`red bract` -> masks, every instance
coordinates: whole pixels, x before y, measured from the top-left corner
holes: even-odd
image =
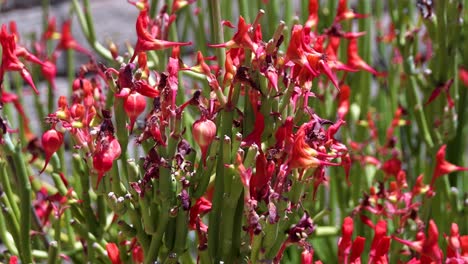
[[[383,166],[382,164],[382,170],[387,174],[396,177],[398,173],[399,173],[401,169],[402,163],[397,157],[392,157],[392,158],[384,162]]]
[[[307,169],[312,168],[316,168],[323,165],[337,166],[340,164],[332,163],[318,158],[316,157],[321,156],[326,157],[327,155],[319,152],[315,149],[310,146],[306,141],[306,136],[312,129],[314,124],[314,120],[310,122],[302,125],[296,133],[292,152],[292,156],[290,162],[290,168],[302,168]]]
[[[206,165],[206,157],[209,147],[214,139],[216,135],[216,124],[212,121],[203,116],[203,117],[196,121],[193,125],[192,130],[192,134],[196,143],[198,144],[201,150],[202,154],[202,160]]]
[[[358,18],[363,18],[367,17],[367,15],[355,13],[354,11],[348,9],[348,7],[347,0],[340,0],[338,4],[338,6],[337,13],[335,18],[335,22],[339,22],[343,20],[353,19]]]
[[[12,256],[11,256],[9,260],[9,264],[17,264],[18,262],[18,257],[14,255]]]
[[[349,41],[348,52],[347,50],[348,58],[348,65],[351,67],[361,69],[369,72],[375,75],[382,75],[379,73],[365,62],[359,55],[358,52],[358,46],[357,39],[352,37]]]
[[[109,258],[112,264],[122,264],[122,262],[120,258],[118,246],[114,243],[107,243],[106,246],[106,250]]]
[[[3,103],[3,104],[8,103],[13,103],[14,106],[19,114],[23,119],[23,124],[22,122],[23,127],[27,140],[31,140],[36,136],[31,132],[30,128],[29,123],[30,125],[29,119],[24,110],[17,95],[16,94],[3,91],[0,90],[0,104]]]
[[[349,86],[344,84],[340,85],[340,90],[338,102],[338,107],[337,112],[339,119],[345,120],[345,118],[348,112],[349,112],[350,102],[349,100],[351,91]]]
[[[375,262],[373,263],[380,264],[389,264],[388,253],[390,246],[391,240],[389,236],[384,236],[380,241],[375,252],[375,257],[374,255]]]
[[[134,82],[134,86],[136,91],[140,94],[147,97],[152,98],[159,96],[159,91],[147,83],[146,81],[139,80]]]
[[[386,135],[387,142],[391,142],[391,141],[394,136],[394,132],[396,128],[400,126],[409,124],[410,122],[406,120],[401,119],[401,117],[404,113],[404,109],[402,107],[398,107],[395,112],[394,117],[390,126],[389,126],[387,130]]]
[[[369,262],[371,263],[374,261],[379,262],[377,261],[382,261],[383,256],[381,251],[385,249],[386,247],[388,251],[388,248],[387,243],[389,243],[389,238],[385,236],[387,232],[387,224],[385,220],[381,220],[375,225],[374,230],[374,237],[371,246],[369,256],[370,254]]]
[[[460,236],[459,231],[458,225],[456,223],[452,223],[450,234],[450,236],[444,235],[447,241],[447,259],[446,263],[453,264],[464,263],[468,263],[468,245],[463,245],[462,238],[464,237],[465,241],[468,237],[468,236]]]
[[[301,264],[312,264],[313,262],[313,255],[314,253],[312,249],[304,249],[301,254]]]
[[[429,221],[428,236],[426,237],[422,231],[418,233],[415,241],[404,240],[394,236],[392,238],[397,241],[407,246],[413,250],[421,254],[421,263],[442,263],[441,261],[443,256],[442,252],[438,245],[438,237],[439,235],[437,227],[434,221],[432,219]]]
[[[293,128],[294,124],[293,119],[292,117],[287,117],[283,124],[279,127],[275,134],[276,143],[276,147],[280,149],[285,149],[285,153],[290,153],[294,141]]]
[[[263,190],[267,187],[269,182],[273,176],[273,173],[275,169],[275,165],[273,161],[267,161],[264,153],[260,152],[256,160],[256,167],[255,174],[253,174],[250,180],[250,193],[256,200],[260,200]]]
[[[71,20],[68,20],[63,23],[60,41],[57,47],[58,50],[63,50],[72,49],[76,51],[80,52],[91,57],[92,56],[91,52],[86,49],[79,44],[74,38],[72,35],[71,30]]]
[[[112,136],[105,136],[99,139],[98,140],[93,156],[93,165],[94,169],[98,172],[98,179],[96,185],[96,189],[105,173],[109,171],[112,167],[114,161],[120,156],[121,152],[121,148],[119,143],[117,139]]]
[[[353,242],[351,249],[350,262],[352,264],[360,264],[361,262],[361,255],[364,250],[365,244],[365,238],[360,236],[357,236]]]
[[[431,183],[430,185],[430,189],[432,190],[434,186],[436,180],[443,175],[458,171],[468,171],[468,167],[461,167],[453,164],[445,160],[446,150],[447,145],[442,145],[444,146],[441,146],[436,155],[436,164]]]
[[[18,47],[17,47],[14,34],[8,34],[6,27],[6,25],[2,25],[0,33],[0,43],[2,47],[2,59],[0,67],[0,85],[3,81],[4,74],[8,71],[18,71],[21,75],[24,80],[32,87],[36,94],[39,93],[35,86],[35,85],[29,72],[23,63],[19,59],[17,56]]]
[[[151,35],[152,34],[148,31],[149,19],[148,15],[147,6],[141,10],[136,22],[137,42],[135,46],[135,50],[130,62],[134,62],[133,61],[139,52],[153,50],[161,50],[166,49],[171,47],[192,45],[192,42],[172,42],[165,40],[157,39]]]
[[[459,71],[459,79],[461,80],[465,87],[468,87],[468,70],[464,69],[465,68],[460,68]]]
[[[142,95],[136,92],[134,92],[129,95],[126,98],[124,102],[124,109],[128,116],[130,120],[130,126],[129,124],[130,133],[132,133],[134,125],[135,122],[139,115],[143,113],[146,107],[146,98]]]
[[[309,11],[309,15],[307,20],[305,23],[304,28],[309,32],[310,32],[315,29],[318,23],[319,17],[318,19],[318,15],[319,5],[318,0],[309,0],[308,11]]]
[[[359,236],[358,235],[354,241],[352,241],[353,225],[353,219],[350,217],[346,217],[342,225],[342,235],[340,239],[339,237],[338,244],[338,255],[339,263],[348,264],[348,263],[355,264],[360,264],[361,260],[360,257],[364,249],[365,243],[365,238]]]
[[[44,32],[42,36],[43,40],[48,40],[57,39],[59,34],[60,33],[56,32],[56,18],[54,17],[50,17],[48,20],[47,28],[45,32]]]
[[[209,200],[204,197],[200,197],[196,202],[195,205],[190,208],[189,219],[189,228],[192,230],[198,230],[198,229],[203,232],[207,232],[208,228],[201,220],[201,218],[204,214],[208,213],[211,209],[212,204]]]
[[[441,92],[445,92],[447,99],[447,103],[449,107],[449,108],[453,108],[455,105],[453,99],[451,98],[449,90],[452,85],[454,80],[452,78],[445,83],[436,87],[431,94],[429,98],[425,104],[426,105],[430,104],[433,101],[439,96]]]
[[[197,0],[174,0],[172,6],[171,12],[174,13],[188,5],[193,3]]]
[[[327,57],[327,61],[329,66],[332,70],[340,70],[352,72],[358,71],[358,69],[349,66],[338,60],[337,55],[339,47],[341,40],[340,36],[336,36],[332,35],[330,36],[329,37],[329,42],[327,47],[326,48],[325,53]],[[357,33],[356,32],[355,37],[357,37],[364,34],[365,33]]]
[[[41,173],[44,171],[48,164],[53,154],[58,151],[61,146],[63,143],[63,134],[54,129],[50,129],[43,134],[42,139],[42,145],[45,152],[45,162],[44,166],[40,172]]]
[[[54,90],[55,90],[55,80],[57,72],[57,70],[56,66],[53,62],[49,61],[45,61],[41,66],[41,71],[44,77],[51,85]]]
[[[259,111],[259,105],[258,105],[256,92],[255,91],[252,95],[251,93],[250,99],[252,106],[255,118],[255,123],[253,131],[243,139],[241,146],[249,146],[255,143],[258,147],[261,147],[261,139],[265,126],[265,118],[263,114]]]
[[[153,137],[154,141],[163,146],[166,146],[165,138],[163,134],[161,132],[160,121],[159,121],[157,116],[151,116],[147,125],[147,126],[152,137]]]
[[[348,263],[348,257],[351,251],[352,241],[352,235],[354,226],[353,225],[353,221],[351,217],[346,217],[342,225],[342,235],[338,242],[338,259],[340,263]]]
[[[144,262],[144,253],[142,248],[141,245],[137,244],[133,247],[132,252],[132,258],[134,262],[139,264]]]
[[[253,51],[255,52],[258,46],[257,44],[253,42],[249,34],[249,30],[251,27],[251,25],[246,23],[243,17],[241,15],[239,18],[237,29],[238,27],[238,30],[234,35],[232,39],[224,43],[220,44],[211,44],[208,46],[212,47],[216,47],[237,48],[241,47],[244,48],[248,48]]]
[[[292,30],[291,36],[291,40],[286,53],[286,60],[294,62],[298,66],[300,66],[300,70],[296,73],[294,75],[302,74],[305,78],[310,79],[317,77],[321,73],[325,74],[330,80],[337,89],[338,87],[338,81],[336,77],[331,70],[327,62],[326,54],[320,53],[315,50],[310,46],[311,42],[310,38],[305,33],[301,25],[295,25]]]

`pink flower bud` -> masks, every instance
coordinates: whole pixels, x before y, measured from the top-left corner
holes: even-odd
[[[43,134],[42,139],[42,145],[45,152],[45,163],[43,169],[39,172],[41,173],[44,171],[48,164],[53,154],[59,149],[63,142],[63,134],[54,129],[50,129]]]
[[[130,120],[130,133],[132,132],[134,125],[135,122],[138,116],[142,113],[143,113],[146,107],[146,98],[142,95],[138,93],[134,92],[129,95],[125,100],[124,104],[124,108]]]
[[[212,121],[203,117],[201,119],[196,121],[193,125],[192,129],[192,133],[196,142],[199,146],[201,150],[202,154],[202,159],[205,165],[206,163],[205,158],[206,160],[206,155],[209,147],[211,143],[214,139],[216,135],[216,124]]]

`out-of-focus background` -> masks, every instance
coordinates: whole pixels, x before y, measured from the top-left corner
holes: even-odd
[[[135,25],[136,19],[139,11],[125,0],[90,0],[92,14],[94,19],[94,25],[98,41],[107,47],[111,40],[119,47],[121,54],[125,51],[125,43],[130,42],[133,46],[136,40]],[[42,33],[43,21],[43,10],[42,6],[43,0],[0,0],[0,25],[4,24],[8,25],[11,21],[15,21],[17,25],[17,29],[21,38],[20,41],[21,46],[31,49],[33,33],[38,39]],[[50,4],[48,10],[49,16],[56,18],[57,31],[60,32],[64,20],[70,19],[70,12],[72,8],[72,1],[66,0],[47,0]],[[67,95],[70,91],[67,80],[66,71],[66,57],[63,53],[58,59],[57,64],[57,71],[56,86],[58,90],[57,95]],[[75,15],[72,15],[72,34],[79,44],[94,53],[85,38]],[[38,131],[40,122],[36,117],[33,107],[25,107],[25,111],[31,119],[31,126],[34,131]],[[24,89],[23,99],[25,105],[34,105],[32,90],[26,85]],[[75,61],[78,66],[89,62],[89,57],[78,52],[75,52]],[[40,91],[47,91],[47,82],[37,82],[36,85]],[[40,92],[40,99],[43,103],[47,102],[47,92]]]
[[[103,45],[107,45],[110,40],[116,43],[123,51],[125,42],[128,41],[133,44],[136,40],[135,29],[135,21],[139,11],[124,0],[90,0],[91,7],[91,11],[95,20],[95,29],[97,38]],[[40,34],[42,25],[43,17],[42,0],[0,0],[0,24],[7,24],[12,20],[16,21],[18,30],[22,39],[22,44],[29,47],[28,37],[32,34]],[[63,21],[70,18],[70,11],[72,7],[71,1],[65,0],[49,0],[50,5],[49,10],[49,14],[57,19],[58,32],[59,31]],[[78,22],[76,16],[72,16],[72,34],[79,43],[91,51],[82,33]],[[64,74],[65,63],[58,62],[58,69],[59,75]],[[86,56],[77,54],[79,59],[78,64],[85,63],[88,59]]]

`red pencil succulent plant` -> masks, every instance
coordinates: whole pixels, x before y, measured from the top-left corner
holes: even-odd
[[[2,58],[0,70],[0,224],[0,237],[6,248],[4,261],[17,262],[16,253],[24,264],[36,262],[48,252],[80,262],[142,263],[186,261],[196,251],[199,263],[219,262],[232,263],[244,262],[359,263],[464,263],[468,261],[468,238],[465,225],[448,222],[463,219],[462,181],[444,175],[468,170],[462,165],[465,124],[463,107],[468,79],[463,41],[466,37],[464,7],[452,1],[434,4],[430,1],[418,1],[416,6],[420,14],[393,1],[387,4],[359,2],[356,13],[346,0],[324,4],[317,0],[302,1],[297,18],[291,17],[291,1],[283,1],[286,11],[278,10],[278,0],[262,1],[252,4],[267,7],[253,19],[249,3],[239,2],[240,15],[224,20],[220,17],[233,4],[228,1],[211,1],[209,7],[211,30],[205,30],[204,1],[182,0],[158,5],[158,1],[129,0],[138,10],[135,27],[136,44],[122,53],[113,41],[103,47],[93,28],[89,1],[84,0],[83,7],[74,2],[74,9],[90,47],[102,57],[96,57],[73,37],[70,18],[63,22],[58,34],[55,18],[44,19],[44,32],[32,44],[32,52],[25,47],[14,22],[1,26],[0,39]],[[74,50],[88,55],[90,61],[80,68],[68,69],[68,76],[77,76],[70,84],[70,97],[56,96],[57,63],[62,50]],[[35,84],[36,72],[50,84],[47,105],[49,116],[41,107],[43,98],[34,98],[35,111],[32,116],[15,90],[20,88],[17,73],[38,93]],[[46,154],[41,172],[50,174],[53,184],[31,173],[42,151]],[[36,127],[30,125],[36,116],[50,125],[40,137],[35,137]],[[372,46],[371,31],[372,23],[377,23],[377,47]],[[63,146],[58,162],[51,162],[52,172],[45,170],[53,156]],[[196,36],[195,46],[183,48],[193,43],[176,41],[192,35]],[[435,165],[431,176],[426,164],[432,154]],[[378,19],[389,10],[389,22]],[[341,236],[337,239],[337,223],[341,223]],[[194,153],[195,144],[201,149],[201,156]],[[279,13],[286,20],[275,24]],[[71,165],[62,157],[72,155]],[[445,92],[446,104],[438,98]],[[132,129],[140,116],[137,130]],[[11,188],[11,181],[21,188]],[[58,98],[57,109],[52,104]]]

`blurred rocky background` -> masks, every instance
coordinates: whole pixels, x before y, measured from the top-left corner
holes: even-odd
[[[135,23],[138,14],[138,10],[134,7],[128,4],[126,0],[90,0],[91,10],[93,15],[96,34],[98,41],[107,47],[111,40],[120,47],[121,55],[125,50],[125,43],[129,42],[134,45],[136,40]],[[21,37],[20,41],[21,45],[26,47],[31,50],[32,44],[31,38],[35,34],[38,38],[42,32],[43,18],[42,0],[0,0],[0,25],[7,24],[11,21],[16,21],[18,31]],[[49,9],[49,13],[50,17],[55,17],[57,21],[57,31],[60,32],[63,21],[70,19],[70,12],[72,9],[72,1],[64,0],[48,0],[50,4]],[[67,80],[66,71],[65,55],[63,52],[57,62],[57,71],[56,86],[58,90],[55,94],[56,99],[60,95],[67,95],[70,91]],[[72,34],[77,41],[84,47],[92,51],[85,38],[75,15],[72,15]],[[34,111],[34,107],[24,107],[31,121],[32,128],[35,133],[39,132],[39,122]],[[25,85],[23,94],[24,106],[32,105],[34,96],[31,89]],[[43,103],[47,102],[47,85],[44,81],[35,83],[40,92],[40,99]],[[88,62],[90,58],[85,55],[75,52],[75,58],[77,67]],[[14,90],[18,87],[12,87]]]
[[[118,45],[122,52],[125,47],[125,42],[129,42],[133,44],[136,40],[135,28],[135,23],[138,12],[136,8],[128,4],[126,0],[94,0],[90,1],[95,27],[96,35],[98,39],[106,47],[111,40]],[[0,24],[7,24],[12,20],[16,21],[18,30],[22,37],[21,43],[30,49],[30,43],[27,38],[33,34],[40,35],[43,22],[42,0],[0,0]],[[62,22],[70,18],[70,13],[72,6],[71,1],[65,0],[49,0],[49,14],[57,19],[57,30],[60,31]],[[80,26],[75,16],[72,16],[72,34],[79,43],[88,49],[91,50],[85,38],[81,32]],[[63,60],[58,63],[58,71],[60,76],[65,73],[65,64]],[[77,54],[78,58],[77,65],[87,62],[88,58],[83,55]]]

